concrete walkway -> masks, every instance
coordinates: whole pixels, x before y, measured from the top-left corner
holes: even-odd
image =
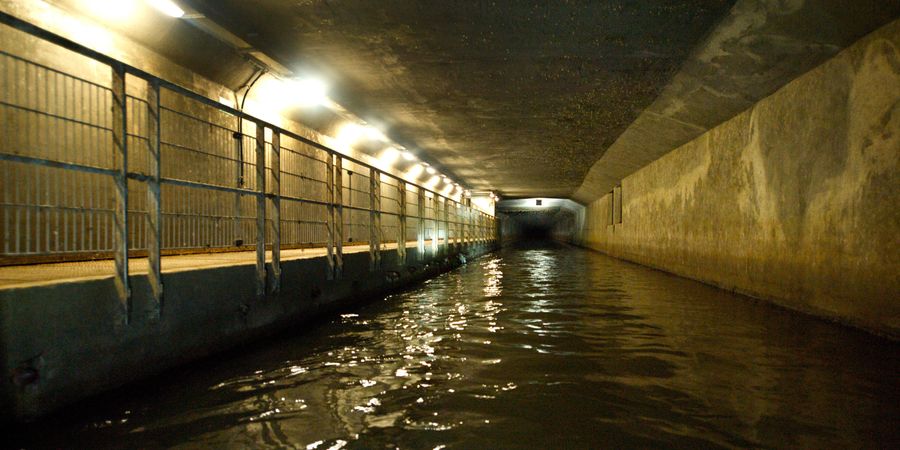
[[[113,260],[88,261],[27,265],[0,267],[0,290],[6,289],[21,288],[68,282],[109,278],[114,276],[115,268]],[[256,251],[244,251],[165,256],[161,260],[162,273],[170,273],[207,268],[238,265],[251,265],[256,263]],[[326,256],[326,248],[287,249],[281,251],[281,260],[285,261]],[[148,258],[129,258],[129,274],[134,275],[143,275],[148,273]],[[343,254],[366,252],[370,249],[367,244],[343,246]],[[383,250],[397,249],[396,242],[382,245]],[[409,241],[406,248],[415,248],[417,241]],[[267,251],[266,261],[271,261],[271,251]],[[426,248],[430,248],[430,241],[426,241]]]

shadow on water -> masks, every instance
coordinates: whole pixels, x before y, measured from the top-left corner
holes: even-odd
[[[191,366],[162,380],[121,391],[82,412],[22,428],[19,438],[25,447],[387,448],[608,447],[619,448],[828,447],[898,447],[897,422],[900,402],[895,375],[900,373],[900,346],[896,343],[778,309],[704,285],[558,243],[523,241],[406,291],[324,324],[245,352]]]

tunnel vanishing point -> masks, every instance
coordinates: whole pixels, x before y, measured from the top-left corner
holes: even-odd
[[[615,0],[586,2],[476,1],[2,0],[0,14],[0,416],[4,422],[34,420],[95,395],[357,305],[436,276],[517,241],[541,238],[564,242],[767,302],[787,310],[870,333],[891,347],[900,334],[900,0]]]

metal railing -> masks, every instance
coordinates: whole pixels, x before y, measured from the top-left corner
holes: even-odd
[[[78,75],[14,54],[12,49],[0,48],[0,118],[3,134],[0,138],[0,234],[3,238],[0,265],[115,258],[117,292],[128,319],[130,313],[129,258],[148,257],[148,277],[158,316],[163,290],[160,271],[161,255],[255,249],[257,257],[257,292],[260,296],[279,290],[281,249],[326,247],[330,278],[342,276],[344,245],[368,245],[372,270],[380,267],[381,253],[389,243],[396,243],[401,265],[406,262],[406,241],[415,241],[422,258],[428,242],[433,255],[446,254],[451,246],[494,240],[494,217],[375,168],[314,141],[142,71],[2,12],[0,22],[67,51],[67,59],[89,66],[91,76]],[[267,262],[275,281],[267,286]]]

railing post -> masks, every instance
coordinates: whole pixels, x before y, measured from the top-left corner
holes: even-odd
[[[436,258],[438,255],[438,237],[439,233],[438,206],[438,196],[436,193],[432,193],[432,212],[433,230],[431,242],[431,246],[432,258]]]
[[[236,162],[234,166],[235,171],[234,174],[235,186],[242,189],[245,185],[244,168],[243,141],[244,135],[240,132],[233,132],[234,148],[234,161]],[[235,247],[240,247],[244,245],[243,230],[243,224],[241,219],[242,207],[242,193],[235,192],[233,198],[232,242]],[[237,116],[237,127],[243,130],[243,118]]]
[[[473,209],[471,205],[471,198],[466,198],[466,208],[465,225],[467,232],[467,248],[472,248],[474,245],[473,238],[474,240],[474,226],[473,228],[474,213]]]
[[[450,252],[450,234],[449,211],[449,207],[450,199],[445,197],[443,203],[443,214],[445,234],[444,239],[443,252],[444,256],[448,256]]]
[[[371,172],[375,175],[374,179],[375,207],[375,234],[377,243],[376,262],[376,268],[380,269],[382,266],[381,262],[382,256],[381,254],[384,240],[382,225],[382,194],[381,185],[382,187],[380,172],[372,168]]]
[[[398,265],[406,265],[406,245],[407,223],[407,199],[406,182],[401,180],[402,181],[398,181],[399,209],[399,226],[397,244]]]
[[[459,251],[461,247],[461,239],[460,241],[461,232],[459,224],[459,203],[454,200],[452,203],[453,207],[452,223],[454,231],[453,236],[453,246],[454,250]]]
[[[459,204],[454,199],[453,204],[453,248],[458,252],[462,247],[462,242],[460,239],[462,232],[459,226]]]
[[[326,276],[327,280],[333,280],[335,271],[334,252],[335,231],[334,220],[334,203],[335,199],[334,172],[334,155],[328,153],[326,159],[326,227],[327,240],[326,245],[326,258],[328,269]]]
[[[115,285],[123,316],[122,324],[126,325],[130,322],[131,314],[131,295],[129,283],[128,252],[128,225],[127,221],[128,201],[127,170],[128,166],[127,137],[127,114],[125,81],[126,73],[123,65],[115,63],[112,67],[112,129],[115,192],[116,196],[114,224],[115,225],[113,246],[116,273]]]
[[[460,249],[464,252],[468,250],[466,229],[465,223],[466,213],[466,208],[464,203],[457,203],[457,218],[459,230],[459,243]]]
[[[272,220],[272,259],[273,285],[271,288],[271,293],[276,294],[280,291],[281,277],[281,256],[280,252],[281,242],[281,225],[280,214],[281,210],[280,181],[280,133],[273,129],[272,132],[272,158],[271,162],[272,182],[273,183],[272,190],[272,211],[273,215]]]
[[[265,127],[261,122],[256,122],[256,177],[257,199],[256,229],[257,227],[256,248],[257,257],[256,266],[256,280],[257,288],[256,292],[258,297],[264,297],[266,292],[265,244],[266,217],[265,156]]]
[[[471,249],[471,232],[470,228],[471,208],[466,204],[463,209],[463,215],[461,221],[462,222],[463,234],[464,247],[467,252]]]
[[[161,278],[161,193],[160,178],[161,174],[160,149],[160,84],[158,79],[149,80],[148,96],[148,143],[149,165],[147,196],[148,206],[147,225],[148,259],[148,280],[150,287],[152,302],[149,315],[152,320],[159,319],[161,315],[163,292],[163,286]]]
[[[343,265],[343,244],[344,240],[343,213],[343,186],[342,182],[343,176],[343,160],[342,156],[336,154],[335,159],[334,202],[336,206],[335,213],[333,220],[335,231],[335,264],[334,279],[339,279],[342,277]]]
[[[370,167],[369,174],[369,213],[370,217],[369,224],[369,240],[370,270],[375,270],[380,268],[380,236],[381,232],[380,227],[381,218],[380,207],[380,173],[375,169]]]
[[[446,235],[446,239],[447,253],[450,254],[454,250],[453,243],[453,239],[455,238],[455,234],[453,228],[452,216],[450,211],[453,203],[453,200],[449,198],[445,198],[445,207]]]
[[[418,261],[421,262],[425,261],[425,192],[423,188],[417,186],[417,211],[418,215],[417,232],[417,249]]]

